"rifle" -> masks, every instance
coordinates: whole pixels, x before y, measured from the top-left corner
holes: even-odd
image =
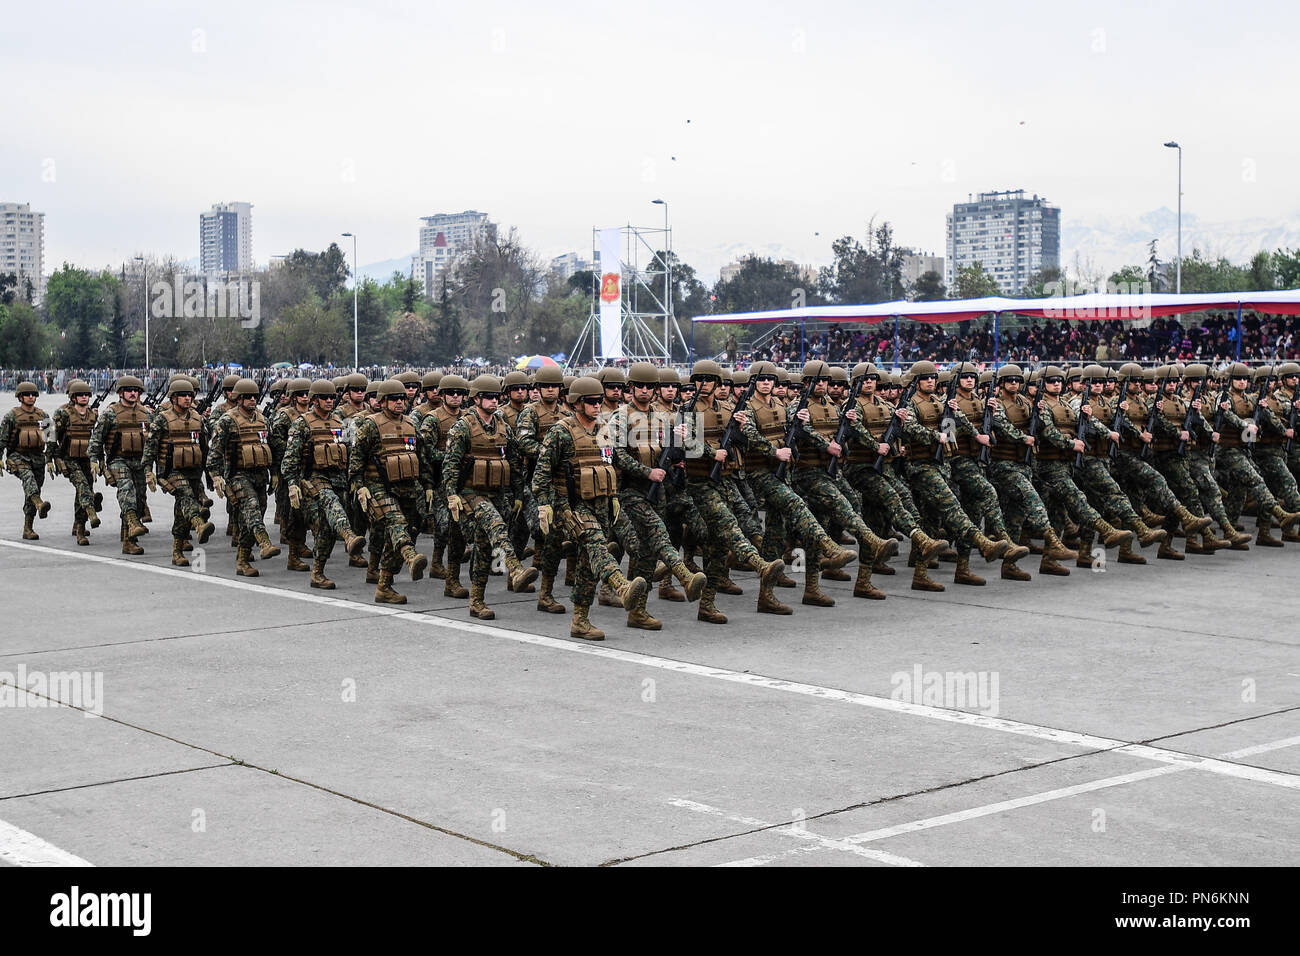
[[[942,414],[939,424],[940,433],[952,434],[952,427],[955,421],[955,413],[951,408],[948,403],[954,400],[957,390],[960,376],[958,373],[960,365],[954,369],[950,380]],[[946,445],[942,442],[937,442],[933,458],[936,463],[943,463],[946,452]]]
[[[853,425],[847,418],[847,411],[854,410],[866,376],[862,376],[851,387],[840,413],[840,419],[838,427],[832,441],[844,449],[852,431]],[[829,477],[833,478],[837,477],[843,452],[838,458],[833,456],[826,470]]]
[[[1296,426],[1297,414],[1297,397],[1300,397],[1300,389],[1293,393],[1288,417],[1287,428],[1293,432]],[[1292,438],[1287,438],[1284,445],[1284,453],[1289,455],[1292,445]]]
[[[981,425],[983,433],[989,437],[990,444],[981,446],[978,458],[980,464],[988,466],[991,455],[991,445],[996,443],[993,427],[994,423],[994,413],[990,401],[992,397],[994,383],[991,379],[987,384],[983,395],[984,407],[983,417]]]
[[[1264,405],[1264,401],[1267,396],[1267,390],[1273,376],[1273,371],[1276,365],[1279,348],[1275,347],[1269,366],[1269,374],[1262,378],[1257,389],[1256,402],[1252,421],[1256,428],[1255,441],[1257,442],[1262,424]],[[1248,447],[1248,453],[1254,458],[1254,445],[1252,442]]]
[[[1086,407],[1090,408],[1091,396],[1091,388],[1094,377],[1090,376],[1083,379],[1084,390],[1081,396],[1080,412],[1076,429],[1076,437],[1083,441],[1086,447],[1088,440],[1088,425],[1092,419],[1091,413],[1082,410]],[[1074,467],[1081,468],[1084,461],[1085,451],[1076,452]]]
[[[1182,430],[1188,432],[1189,437],[1199,417],[1199,413],[1192,404],[1202,399],[1206,379],[1202,377],[1192,397],[1183,423]],[[1187,441],[1180,439],[1177,448],[1177,452],[1180,456],[1185,455]]]
[[[684,457],[684,451],[675,445],[676,437],[676,427],[684,423],[687,414],[693,414],[700,391],[696,389],[690,400],[679,408],[656,467],[668,473],[674,462]],[[646,497],[651,504],[657,503],[662,493],[662,482],[657,483],[652,482],[647,492]]]
[[[880,440],[880,444],[892,445],[897,438],[902,427],[900,420],[896,413],[891,415],[890,422]],[[911,402],[916,390],[916,381],[909,384],[900,397],[899,403],[896,410],[905,408]],[[873,465],[873,470],[880,472],[886,459],[885,455],[878,454]]]
[[[816,388],[815,380],[809,380],[801,391],[800,399],[793,415],[788,415],[788,421],[786,433],[783,440],[785,447],[791,448],[791,458],[787,461],[782,461],[777,465],[776,475],[777,481],[784,481],[790,463],[798,458],[798,450],[797,443],[800,437],[806,434],[803,422],[797,415],[807,407],[809,399]]]
[[[1215,404],[1217,409],[1213,427],[1213,432],[1221,435],[1222,431],[1223,418],[1226,411],[1220,406],[1226,400],[1225,390],[1221,388],[1217,396]],[[1209,458],[1211,463],[1214,462],[1219,442],[1212,440],[1210,450]]]
[[[751,381],[744,392],[737,398],[736,403],[723,434],[720,445],[721,449],[729,453],[741,430],[736,418],[737,414],[744,412],[755,391],[756,381]],[[715,461],[709,475],[710,480],[715,482],[721,479],[724,462]]]
[[[268,417],[269,412],[272,410],[276,399],[274,394],[268,386],[265,390],[265,399],[263,399],[263,393],[262,386],[259,384],[259,396],[258,394],[259,409],[264,417]],[[266,376],[264,374],[262,382],[265,383]]]
[[[1167,371],[1164,378],[1157,383],[1157,389],[1151,405],[1147,431],[1154,435],[1154,423],[1155,417],[1161,412],[1156,408],[1156,404],[1164,400],[1164,389],[1169,377],[1169,371]],[[1141,460],[1146,461],[1150,455],[1152,443],[1144,443],[1139,456]],[[1221,418],[1221,413],[1216,423],[1216,427]]]
[[[200,405],[196,410],[199,414],[203,414],[207,412],[215,402],[217,395],[220,390],[222,379],[218,376],[214,381],[209,392]]]
[[[1038,404],[1042,399],[1041,394],[1036,394],[1034,398],[1030,400],[1031,408],[1030,416],[1027,428],[1027,435],[1036,441],[1041,424],[1041,411]],[[1034,444],[1026,447],[1023,462],[1026,466],[1032,464],[1035,448]]]
[[[1116,411],[1113,420],[1113,431],[1120,435],[1122,440],[1123,433],[1122,428],[1123,424],[1129,420],[1127,411],[1119,406],[1128,401],[1127,388],[1131,377],[1127,376],[1121,380],[1117,394]],[[1116,457],[1119,447],[1119,442],[1112,442],[1108,450],[1108,456],[1113,459]]]
[[[94,401],[90,406],[90,411],[95,411],[99,407],[103,400],[112,389],[113,385],[113,381],[110,375],[108,382],[101,393],[96,397]]]

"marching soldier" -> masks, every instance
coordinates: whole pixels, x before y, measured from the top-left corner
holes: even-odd
[[[75,380],[68,385],[68,402],[53,413],[56,436],[56,444],[49,461],[68,478],[75,490],[74,532],[79,546],[89,546],[87,527],[99,528],[100,520],[97,513],[102,503],[102,496],[94,492],[88,450],[98,412],[90,407],[91,387],[83,380]]]
[[[286,570],[304,572],[311,570],[301,559],[311,554],[306,547],[306,525],[302,510],[288,507],[288,487],[282,480],[282,468],[290,427],[299,418],[309,410],[311,381],[303,377],[289,380],[284,388],[284,397],[287,403],[275,412],[271,419],[269,441],[272,450],[271,485],[276,498],[282,538],[289,546]]]
[[[204,458],[202,441],[203,421],[193,407],[195,391],[189,380],[178,376],[169,384],[167,400],[150,422],[147,440],[140,460],[149,489],[153,491],[160,487],[175,498],[172,532],[173,546],[171,564],[186,568],[191,565],[183,552],[191,529],[197,533],[199,545],[206,544],[215,529],[200,503],[203,497],[201,480]]]
[[[260,574],[250,563],[252,545],[258,543],[260,558],[267,559],[280,554],[280,548],[272,543],[263,522],[267,504],[267,493],[272,455],[268,440],[268,424],[257,407],[258,387],[252,379],[240,379],[231,393],[232,402],[228,410],[214,425],[209,445],[208,472],[218,497],[229,497],[237,533],[236,574],[254,578]]]
[[[345,377],[343,395],[332,414],[339,422],[345,425],[345,432],[349,437],[355,434],[355,423],[347,430],[347,422],[358,416],[371,413],[364,396],[370,387],[367,377],[360,373],[352,373]],[[378,558],[383,546],[375,536],[371,536],[370,560],[350,552],[349,567],[367,568],[366,583],[376,583],[378,579]],[[343,498],[348,511],[351,527],[364,538],[369,530],[369,518],[365,510],[359,507],[351,496],[344,494]]]
[[[441,403],[438,393],[438,386],[442,376],[441,372],[436,370],[427,373],[421,378],[420,389],[425,401],[410,409],[407,414],[418,429],[420,422],[424,415],[432,413]]]
[[[498,413],[509,427],[517,445],[519,433],[519,418],[528,401],[529,387],[528,377],[524,372],[515,370],[508,373],[502,383],[504,401],[500,403]],[[529,474],[523,468],[523,460],[521,455],[520,466],[522,483],[523,505],[509,522],[511,545],[521,561],[526,556],[527,544],[531,533],[530,517],[535,514],[535,508],[528,485]],[[536,589],[531,584],[525,586],[526,592],[531,593]]]
[[[97,417],[88,452],[91,459],[92,476],[103,474],[110,485],[115,485],[121,516],[122,554],[139,555],[144,553],[138,542],[138,536],[149,533],[139,519],[140,503],[146,498],[146,484],[141,460],[147,436],[149,413],[139,401],[144,384],[135,376],[123,376],[116,384],[118,400]]]
[[[33,520],[38,514],[41,519],[47,518],[51,505],[40,497],[46,470],[46,447],[54,433],[50,416],[35,405],[39,394],[35,383],[23,381],[17,386],[16,393],[19,405],[8,412],[0,423],[0,450],[5,453],[8,470],[22,482],[24,494],[24,528],[22,537],[26,540],[39,540],[39,535],[33,530]]]
[[[421,467],[428,476],[431,488],[442,484],[442,467],[451,430],[463,414],[462,404],[469,393],[469,383],[459,375],[446,375],[440,380],[439,391],[442,402],[440,406],[422,417],[417,433],[420,439]],[[463,553],[466,545],[460,522],[451,518],[445,494],[431,495],[427,504],[433,515],[435,527],[433,549],[430,561],[430,577],[444,579],[444,596],[460,599],[470,595],[459,580]],[[447,564],[443,565],[443,551],[447,553]]]
[[[1287,423],[1290,408],[1289,402],[1272,387],[1267,395],[1260,395],[1256,400],[1263,403],[1262,423],[1253,451],[1253,458],[1256,468],[1284,511],[1300,513],[1300,490],[1287,465],[1284,442],[1294,439],[1294,429]],[[1265,383],[1273,380],[1273,369],[1266,366],[1255,371],[1255,377],[1262,391]],[[1282,541],[1300,541],[1293,527],[1283,531]]]
[[[535,381],[539,391],[539,399],[522,408],[516,421],[516,438],[520,449],[529,500],[532,496],[531,478],[547,434],[564,417],[559,402],[564,377],[558,366],[544,366],[536,372]],[[538,530],[537,539],[538,543],[534,563],[540,570],[537,605],[539,610],[550,613],[565,613],[565,607],[554,599],[553,588],[563,550],[563,528],[554,525],[547,534]],[[528,520],[535,523],[538,505],[533,499]]]

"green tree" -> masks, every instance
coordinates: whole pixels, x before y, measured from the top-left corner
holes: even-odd
[[[1001,290],[997,280],[983,269],[982,263],[976,261],[957,270],[954,287],[951,291],[953,299],[966,299],[1001,296]]]
[[[312,253],[299,248],[286,258],[283,268],[289,276],[304,279],[322,302],[342,294],[351,273],[346,263],[346,256],[336,243],[332,243],[324,252]]]
[[[525,347],[537,338],[532,327],[537,310],[537,304],[545,290],[544,273],[539,258],[520,241],[516,230],[512,228],[503,238],[498,234],[480,240],[473,249],[455,264],[448,284],[450,296],[460,309],[465,324],[464,333],[470,348],[482,353],[489,361],[503,359],[505,351]]]
[[[432,357],[435,338],[434,331],[426,319],[412,311],[403,313],[394,320],[390,334],[390,353],[394,361],[407,364],[422,365],[429,363]]]
[[[327,308],[315,295],[306,300],[286,309],[266,334],[266,346],[277,361],[290,361],[294,364],[310,362],[316,365],[325,365],[332,361],[342,362],[351,352],[350,326],[345,321],[340,307]]]
[[[31,305],[20,299],[8,305],[0,305],[0,367],[17,368],[31,368],[46,364],[48,357],[47,330],[42,324],[38,315]]]
[[[435,360],[442,364],[451,364],[462,352],[462,331],[459,310],[452,300],[445,276],[442,281],[437,310],[437,321],[434,345]]]
[[[903,298],[906,289],[902,278],[903,251],[894,244],[892,227],[886,222],[875,228],[873,221],[868,226],[865,246],[852,236],[846,236],[832,242],[833,264],[821,270],[819,284],[821,290],[831,301],[849,304],[864,304],[893,301]]]
[[[751,254],[741,260],[739,271],[728,280],[718,282],[713,289],[714,303],[711,311],[725,313],[776,310],[821,303],[822,299],[815,290],[809,290],[810,283],[796,266]]]
[[[110,306],[103,276],[65,264],[51,276],[47,286],[46,307],[51,321],[59,334],[57,361],[64,366],[92,366],[100,360],[101,326],[110,313]]]
[[[385,297],[379,285],[368,278],[362,282],[357,291],[357,327],[359,359],[362,365],[382,364],[385,357],[389,331],[388,310],[385,304]],[[352,304],[344,301],[345,311]],[[400,280],[404,285],[406,280]]]
[[[1272,265],[1278,287],[1284,289],[1293,289],[1300,288],[1300,249],[1286,250],[1280,248],[1272,254]]]
[[[1250,290],[1271,290],[1276,288],[1277,276],[1271,254],[1262,250],[1253,256],[1248,267],[1248,280],[1250,284]]]
[[[929,270],[920,275],[910,291],[912,301],[936,301],[946,299],[947,291],[942,281],[942,277],[937,271]]]
[[[1148,276],[1140,265],[1126,265],[1119,270],[1111,274],[1107,281],[1110,287],[1119,291],[1134,293],[1148,287]]]
[[[1033,273],[1022,287],[1019,297],[1024,298],[1040,298],[1064,294],[1066,275],[1060,267],[1050,266]]]

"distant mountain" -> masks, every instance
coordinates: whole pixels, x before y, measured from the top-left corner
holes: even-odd
[[[409,277],[411,273],[412,258],[416,253],[414,252],[402,257],[362,265],[359,270],[362,279],[372,279],[381,284],[389,279],[394,271],[400,272],[404,277]]]

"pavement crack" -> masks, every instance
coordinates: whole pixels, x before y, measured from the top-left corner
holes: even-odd
[[[206,770],[217,769],[236,766],[232,761],[218,764],[146,774],[116,778],[88,783],[4,796],[0,796],[0,801],[39,796],[73,791],[126,782],[145,780]]]

